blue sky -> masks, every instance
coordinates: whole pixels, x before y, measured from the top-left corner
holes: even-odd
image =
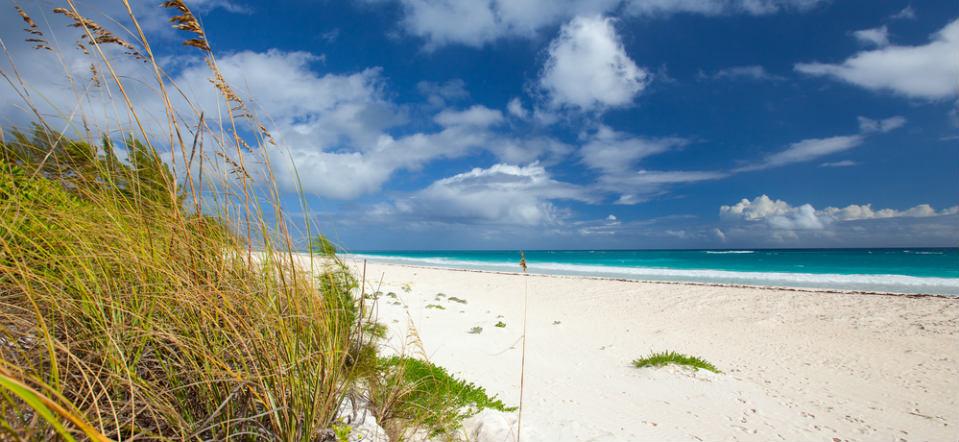
[[[284,152],[273,156],[287,204],[296,209],[294,166],[322,231],[350,249],[512,248],[599,248],[949,246],[959,245],[959,6],[953,1],[735,0],[408,0],[290,1],[205,0],[195,3],[226,76],[268,121]],[[157,50],[178,82],[197,89],[207,84],[195,61],[159,17],[147,17],[159,36]],[[5,124],[20,124],[22,109],[0,108]],[[6,25],[0,36],[15,47],[22,38],[18,29]],[[87,2],[91,11],[109,13],[105,2]]]

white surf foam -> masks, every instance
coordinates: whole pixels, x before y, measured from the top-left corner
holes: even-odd
[[[921,277],[890,274],[830,274],[775,272],[753,272],[703,269],[684,269],[608,266],[540,262],[529,263],[529,272],[534,273],[607,277],[641,280],[650,280],[794,287],[830,289],[932,294],[959,296],[959,278]],[[518,263],[459,260],[435,257],[411,257],[372,255],[347,255],[351,257],[376,261],[471,269],[518,272]]]

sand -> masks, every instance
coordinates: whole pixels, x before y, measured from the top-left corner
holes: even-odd
[[[378,319],[390,329],[389,350],[424,355],[461,378],[475,382],[513,406],[519,404],[524,292],[528,287],[528,306],[523,421],[523,441],[959,441],[959,299],[857,294],[621,281],[569,277],[516,275],[369,263],[366,270],[368,291],[394,292],[396,299],[383,295],[377,302]],[[652,351],[671,350],[699,356],[718,366],[722,374],[671,367],[636,369],[629,362]],[[483,327],[480,334],[469,334],[471,327]],[[465,305],[448,299],[452,296],[466,300]],[[425,307],[431,304],[444,306],[444,310]],[[412,325],[418,338],[409,338]]]

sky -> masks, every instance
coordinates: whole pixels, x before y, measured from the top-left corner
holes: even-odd
[[[266,122],[279,145],[270,155],[285,205],[298,212],[298,187],[304,192],[316,225],[335,242],[350,250],[429,249],[536,249],[959,246],[959,4],[954,1],[816,0],[378,0],[302,1],[203,0],[193,2],[226,78]],[[171,78],[210,109],[218,108],[206,68],[193,48],[186,47],[153,2],[134,1],[134,10],[154,38],[154,49]],[[49,67],[51,57],[27,43],[15,9],[0,14],[0,36],[47,111],[75,109]],[[20,1],[57,45],[71,44],[49,1]],[[8,83],[0,83],[0,120],[4,127],[23,126],[32,119]],[[77,3],[89,17],[122,16],[116,1],[98,0]],[[90,68],[81,55],[64,55],[63,65],[78,74]],[[146,108],[159,105],[145,86],[132,97]],[[108,120],[110,103],[84,104]],[[129,62],[130,75],[142,67]],[[13,72],[8,60],[0,69]]]

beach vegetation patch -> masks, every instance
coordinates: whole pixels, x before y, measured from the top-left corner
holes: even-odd
[[[386,325],[379,322],[370,321],[363,324],[363,329],[365,333],[374,338],[379,339],[383,339],[387,336],[388,329]]]
[[[504,328],[506,327],[506,323],[502,321],[498,321],[495,325],[495,327],[500,328]]]
[[[483,329],[483,328],[479,326],[475,326],[471,328],[469,332],[471,334],[478,334],[482,333]]]
[[[424,308],[430,309],[445,310],[445,307],[441,305],[435,304],[429,304]]]
[[[337,248],[326,236],[319,234],[310,240],[310,250],[317,255],[329,257],[334,256],[337,252]]]
[[[713,364],[698,357],[683,354],[671,351],[652,353],[649,355],[632,361],[632,365],[637,368],[654,367],[660,367],[668,365],[675,365],[686,366],[697,370],[701,369],[716,373],[721,373]]]
[[[514,411],[516,407],[509,407],[495,396],[490,396],[484,388],[467,381],[459,379],[448,373],[446,369],[423,360],[408,357],[394,356],[380,359],[380,383],[388,387],[380,389],[394,394],[380,414],[381,421],[401,420],[424,429],[432,436],[448,435],[460,427],[464,419],[473,415],[484,409],[491,409],[508,412]],[[384,404],[381,397],[379,403]]]
[[[455,296],[452,296],[448,298],[448,301],[452,302],[456,302],[462,304],[467,304],[467,302],[466,300]]]

